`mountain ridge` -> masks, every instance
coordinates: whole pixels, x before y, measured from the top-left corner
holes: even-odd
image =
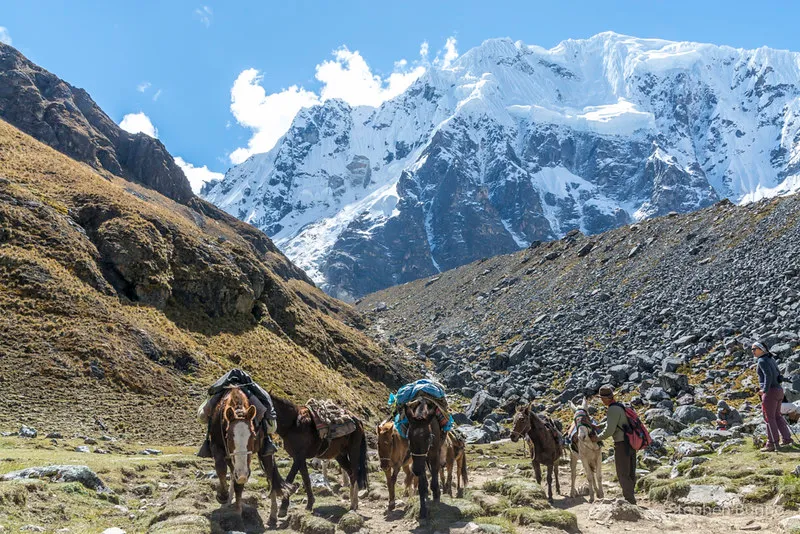
[[[727,197],[739,203],[800,188],[800,120],[799,53],[766,49],[747,50],[715,45],[635,38],[607,32],[584,40],[566,40],[550,50],[505,39],[488,40],[460,56],[448,68],[430,68],[404,93],[377,108],[355,107],[333,100],[300,111],[289,130],[268,153],[256,155],[228,172],[225,179],[207,187],[202,196],[234,215],[261,228],[328,293],[349,298],[454,267],[479,258],[523,248],[532,242],[560,237],[573,229],[596,233],[654,215],[695,210]]]

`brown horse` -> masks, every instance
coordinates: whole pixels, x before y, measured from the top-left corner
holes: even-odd
[[[438,503],[440,499],[439,472],[441,465],[441,457],[442,433],[436,413],[436,407],[427,399],[422,396],[404,406],[404,414],[409,422],[407,434],[412,461],[412,471],[417,477],[420,502],[420,518],[426,518],[428,513],[426,502],[428,487],[428,481],[426,473],[426,467],[430,470],[431,478],[431,488],[434,502]]]
[[[454,435],[452,431],[447,433],[446,437],[443,443],[441,453],[442,469],[441,473],[442,483],[445,493],[452,497],[453,471],[455,467],[456,473],[457,497],[462,497],[464,488],[466,488],[468,481],[466,458],[466,450],[465,443]],[[445,468],[447,473],[445,481]]]
[[[555,475],[556,492],[560,495],[560,489],[557,465],[564,452],[561,435],[554,421],[545,415],[540,416],[533,412],[529,405],[524,407],[518,407],[513,422],[513,428],[511,434],[512,441],[516,442],[525,435],[529,436],[533,444],[534,453],[532,458],[532,462],[537,482],[541,484],[542,478],[540,465],[545,465],[547,469],[548,500],[552,502],[552,481],[554,471]]]
[[[215,468],[219,481],[217,500],[222,504],[230,504],[234,494],[236,510],[241,514],[242,508],[241,497],[244,485],[251,475],[251,456],[260,450],[264,435],[260,425],[256,426],[254,420],[257,411],[255,406],[251,405],[247,396],[238,388],[232,388],[223,395],[212,412],[210,428],[210,445],[215,464]],[[271,485],[271,498],[282,492],[283,483],[274,464],[273,455],[258,457],[263,471],[269,477]],[[226,484],[227,470],[231,470],[230,489]]]
[[[401,438],[392,421],[385,421],[377,426],[378,450],[381,468],[385,473],[389,495],[388,510],[393,510],[395,506],[395,487],[398,475],[401,469],[405,472],[405,496],[410,497],[412,484],[416,486],[416,478],[411,471],[411,457],[407,440]]]
[[[286,450],[293,460],[286,482],[291,484],[299,471],[307,494],[306,510],[312,510],[315,500],[312,490],[307,460],[315,458],[326,459],[335,459],[349,478],[351,503],[350,510],[358,510],[358,490],[367,488],[367,443],[363,427],[359,420],[355,431],[347,435],[325,442],[320,436],[307,406],[298,406],[288,400],[272,395],[272,399],[277,417],[277,433],[281,436]],[[289,497],[287,493],[283,498],[280,509],[280,516],[286,515],[289,504]]]

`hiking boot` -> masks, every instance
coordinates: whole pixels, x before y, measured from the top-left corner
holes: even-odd
[[[781,448],[786,447],[793,447],[797,444],[792,440],[787,441],[789,442],[782,442],[780,446]]]
[[[269,434],[267,433],[262,443],[262,446],[259,452],[259,456],[267,456],[272,455],[277,452],[278,448],[272,440]]]
[[[205,458],[211,458],[212,456],[210,445],[210,441],[207,436],[197,454],[198,457]]]
[[[760,449],[760,452],[774,452],[777,450],[776,449],[775,445],[771,444],[767,444],[766,446]]]

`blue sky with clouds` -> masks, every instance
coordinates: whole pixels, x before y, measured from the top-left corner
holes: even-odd
[[[583,38],[608,30],[644,37],[699,41],[749,48],[766,46],[800,51],[796,21],[800,19],[800,3],[787,1],[726,1],[643,0],[542,2],[530,0],[516,2],[490,1],[307,1],[301,0],[220,2],[213,0],[183,1],[12,1],[0,2],[0,41],[9,42],[30,58],[74,85],[85,88],[115,121],[160,137],[172,154],[195,166],[221,172],[250,154],[267,149],[287,126],[298,107],[336,96],[355,104],[375,104],[401,91],[427,64],[446,61],[490,37],[506,37],[549,48],[566,38]],[[187,166],[195,182],[209,175]]]

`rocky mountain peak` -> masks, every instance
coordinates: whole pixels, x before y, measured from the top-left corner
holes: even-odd
[[[123,130],[100,109],[86,91],[73,86],[30,61],[11,46],[0,43],[0,117],[14,126],[74,159],[149,187],[185,205],[194,197],[186,177],[160,141],[144,134],[131,134]]]
[[[229,170],[224,180],[204,192],[204,198],[262,229],[326,291],[347,299],[486,257],[527,247],[530,243],[560,237],[575,229],[591,235],[648,217],[697,210],[725,198],[737,203],[800,190],[800,54],[769,49],[745,50],[707,44],[644,39],[608,32],[586,39],[565,41],[549,50],[506,39],[489,39],[446,66],[432,67],[400,95],[377,108],[348,106],[334,100],[300,112],[291,128],[273,149]]]

